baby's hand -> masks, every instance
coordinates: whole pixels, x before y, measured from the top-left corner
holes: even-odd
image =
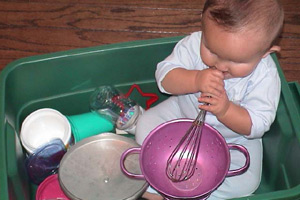
[[[195,81],[196,86],[199,92],[211,94],[208,96],[220,96],[224,91],[225,93],[224,84],[224,77],[223,73],[218,70],[209,68],[209,69],[202,70],[197,72],[197,73]]]
[[[198,99],[199,102],[203,103],[207,103],[210,105],[199,105],[199,108],[202,109],[206,110],[212,113],[218,118],[224,116],[229,108],[230,102],[227,95],[225,91],[221,93],[222,94],[218,96],[214,95],[211,95],[207,93],[202,93],[200,97]]]

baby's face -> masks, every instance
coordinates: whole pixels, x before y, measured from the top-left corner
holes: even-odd
[[[201,57],[203,61],[207,66],[215,68],[223,72],[226,79],[233,78],[244,77],[250,74],[256,67],[259,62],[265,54],[263,50],[264,46],[261,35],[256,35],[259,33],[254,33],[250,31],[241,31],[233,33],[226,31],[217,25],[207,17],[204,19],[202,36],[200,48]]]

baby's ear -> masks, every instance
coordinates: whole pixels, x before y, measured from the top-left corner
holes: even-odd
[[[273,45],[263,56],[264,58],[270,54],[271,53],[275,52],[279,52],[281,49],[281,47],[276,45]]]

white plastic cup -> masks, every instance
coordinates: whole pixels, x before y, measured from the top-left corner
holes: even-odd
[[[47,143],[48,143],[54,139],[61,139],[66,147],[70,144],[71,138],[71,127],[69,122],[65,116],[58,111],[50,108],[44,108],[35,111],[28,115],[23,122],[21,127],[20,138],[23,146],[30,155],[39,147]]]

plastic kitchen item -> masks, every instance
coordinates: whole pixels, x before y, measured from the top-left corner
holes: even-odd
[[[141,88],[137,84],[133,84],[130,88],[128,92],[125,95],[125,97],[129,98],[132,93],[134,89],[136,89],[142,97],[148,97],[150,98],[146,100],[146,106],[145,108],[146,110],[150,108],[152,104],[156,102],[159,98],[157,94],[153,93],[149,93],[143,92]]]
[[[71,125],[72,134],[73,134],[76,143],[83,139],[100,133],[112,131],[114,126],[113,123],[106,118],[102,116],[95,112],[89,112],[85,113],[76,115],[68,116],[67,117]]]
[[[93,136],[80,141],[70,148],[63,158],[59,170],[59,178],[60,184],[64,192],[73,200],[81,199],[88,200],[102,199],[109,200],[115,200],[119,199],[130,200],[136,199],[144,192],[148,185],[144,180],[138,180],[130,179],[121,172],[119,163],[122,152],[129,148],[139,146],[135,141],[129,138],[111,133],[104,133],[99,135]],[[137,173],[140,173],[138,155],[133,155],[124,162],[126,166]]]
[[[167,161],[166,169],[166,173],[169,179],[174,182],[178,182],[182,181],[187,180],[192,177],[196,169],[197,162],[200,145],[201,136],[205,118],[206,114],[206,110],[200,110],[199,114],[188,129],[172,152]]]
[[[55,139],[61,139],[66,146],[68,146],[71,140],[71,128],[67,118],[58,111],[54,109],[48,108],[42,108],[44,109],[39,109],[33,112],[29,115],[25,119],[22,124],[20,136],[22,144],[29,154],[31,154],[39,147]]]
[[[108,115],[115,123],[117,129],[123,130],[127,130],[132,133],[134,133],[135,127],[138,117],[142,114],[143,110],[142,108],[129,98],[124,95],[119,91],[115,88],[110,86],[103,86],[96,89],[95,91],[91,96],[90,105],[92,109],[104,115]]]
[[[219,132],[210,126],[206,124],[203,125],[202,134],[199,146],[200,147],[194,174],[189,179],[178,182],[169,179],[166,173],[166,167],[169,156],[193,122],[193,120],[187,119],[177,119],[162,124],[152,130],[146,138],[141,147],[130,148],[122,154],[121,160],[120,162],[122,171],[127,175],[135,179],[144,179],[155,189],[168,199],[183,199],[187,198],[194,199],[206,199],[223,181],[226,176],[234,176],[242,174],[248,169],[250,162],[250,157],[248,151],[242,145],[228,144]],[[133,153],[140,153],[140,165],[142,174],[137,174],[132,172],[123,165],[125,157]],[[230,158],[229,149],[237,150],[244,154],[246,161],[244,166],[235,170],[229,170],[230,162]]]
[[[63,142],[59,139],[54,139],[54,140],[37,149],[33,154],[30,154],[26,160],[26,168],[29,176],[32,182],[38,185],[39,184],[46,178],[50,175],[56,173],[58,169],[61,160],[67,150]]]
[[[127,131],[133,134],[135,133],[135,127],[138,119],[140,115],[142,115],[143,111],[142,107],[137,104],[114,87],[110,86],[101,86],[96,89],[91,96],[90,101],[90,106],[92,110],[100,113],[100,114],[108,116],[111,120],[115,122],[116,128]]]
[[[153,106],[169,97],[159,92],[154,75],[157,63],[161,61],[171,53],[175,45],[182,37],[175,37],[141,41],[134,41],[126,43],[105,45],[89,48],[77,49],[25,58],[14,61],[5,67],[0,74],[0,196],[1,200],[17,199],[22,200],[35,200],[36,186],[28,180],[27,172],[24,170],[25,158],[19,135],[22,121],[31,113],[38,109],[48,107],[58,110],[65,115],[73,115],[90,111],[89,100],[90,96],[96,87],[103,85],[112,85],[125,94],[135,82],[143,92],[158,94],[159,99]],[[281,81],[282,90],[276,118],[270,129],[263,137],[263,164],[261,184],[255,193],[238,200],[283,200],[300,198],[300,172],[299,168],[300,152],[300,117],[293,96],[295,90],[291,91],[278,62],[276,55],[272,54],[273,59],[277,65]],[[145,97],[134,90],[129,97],[145,109],[146,107]]]
[[[37,190],[36,197],[35,199],[38,200],[69,200],[69,199],[64,193],[61,189],[60,184],[59,186],[58,175],[56,174],[54,174],[45,179],[39,186]]]

